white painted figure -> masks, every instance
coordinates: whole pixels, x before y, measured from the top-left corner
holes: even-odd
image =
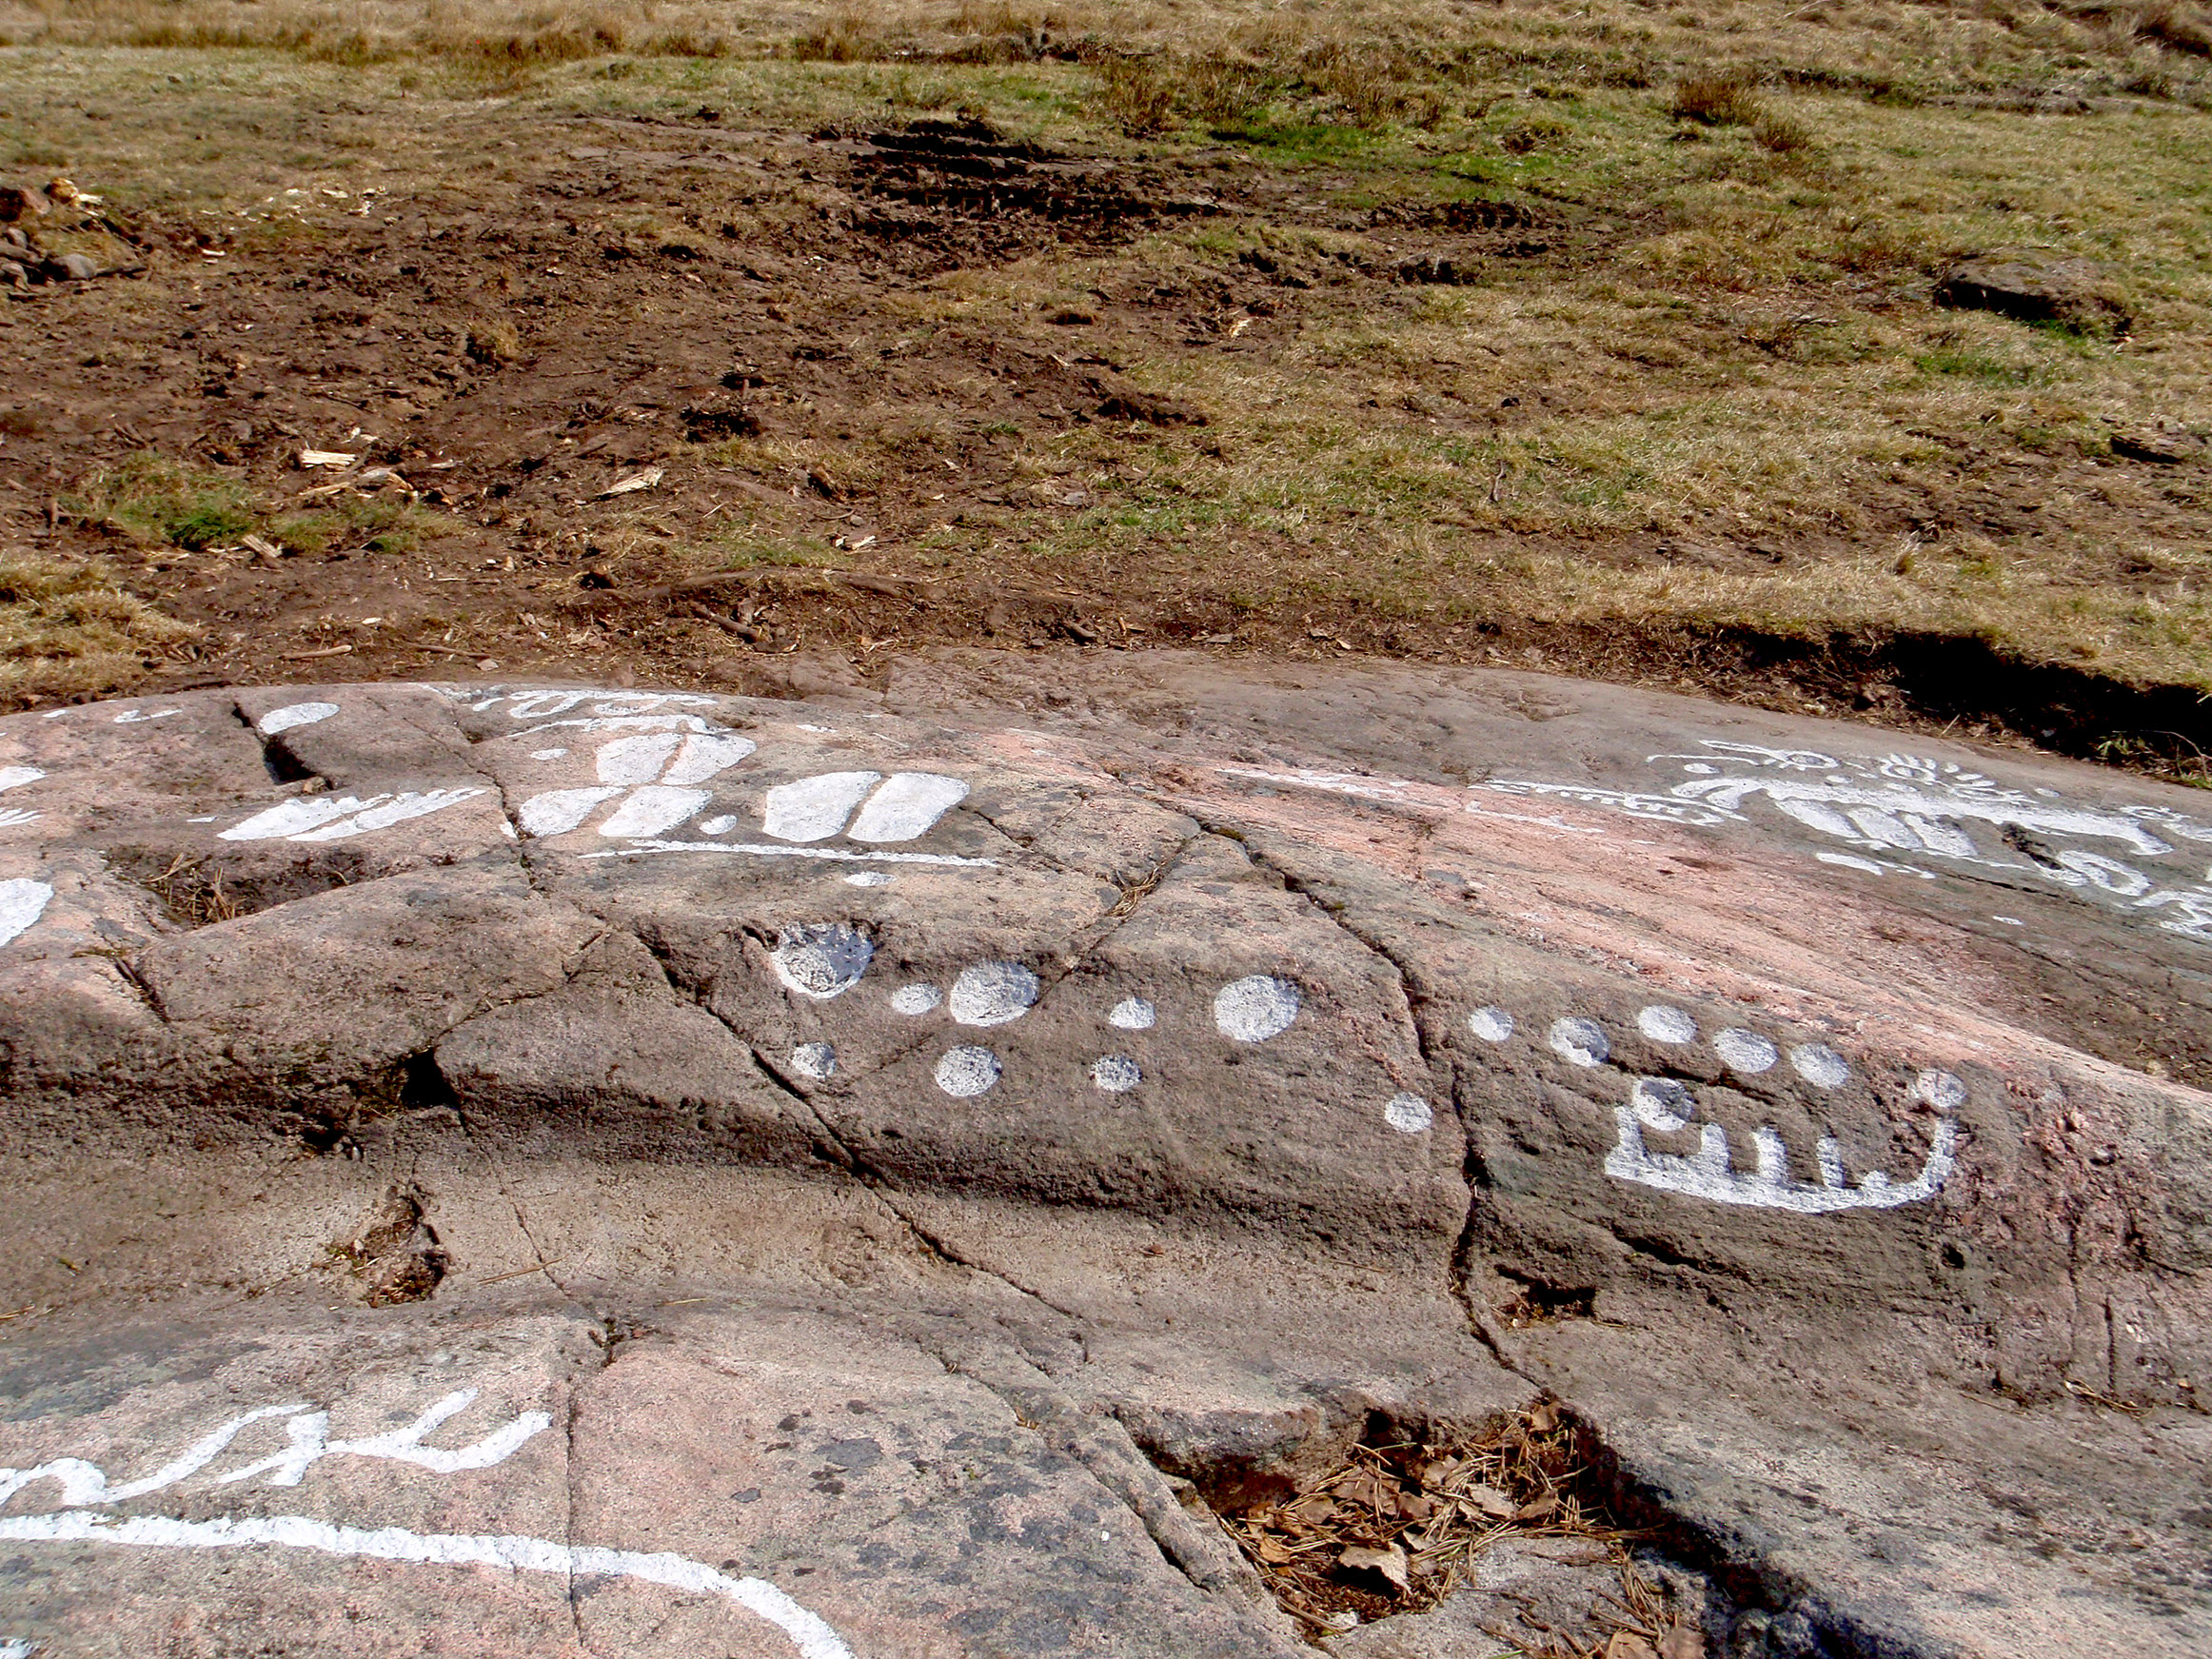
[[[0,946],[4,946],[22,935],[39,920],[55,891],[50,884],[29,879],[11,879],[0,881]]]
[[[567,1577],[594,1574],[625,1577],[695,1594],[718,1595],[778,1627],[800,1659],[854,1659],[850,1648],[832,1627],[763,1579],[735,1577],[686,1557],[560,1543],[523,1535],[424,1533],[398,1527],[354,1528],[306,1516],[222,1516],[205,1521],[160,1515],[112,1516],[98,1510],[176,1485],[205,1469],[247,1428],[265,1419],[284,1418],[288,1444],[282,1452],[213,1477],[218,1487],[261,1477],[265,1487],[297,1487],[315,1462],[339,1456],[391,1461],[444,1476],[496,1467],[551,1425],[548,1412],[528,1412],[467,1446],[450,1450],[423,1445],[425,1434],[473,1403],[476,1390],[450,1392],[405,1427],[359,1439],[329,1441],[327,1413],[302,1403],[258,1408],[228,1420],[147,1477],[118,1484],[85,1459],[62,1458],[30,1469],[0,1469],[0,1506],[35,1482],[51,1480],[65,1509],[46,1513],[0,1515],[0,1541],[170,1549],[299,1549],[334,1556],[440,1566],[477,1565]],[[0,1642],[0,1659],[30,1652],[28,1642]]]
[[[1853,1186],[1848,1180],[1838,1141],[1828,1136],[1817,1143],[1818,1180],[1809,1182],[1792,1180],[1783,1141],[1771,1125],[1752,1131],[1755,1167],[1748,1175],[1735,1170],[1726,1131],[1711,1122],[1701,1126],[1697,1152],[1686,1155],[1654,1154],[1644,1145],[1644,1130],[1675,1133],[1689,1127],[1696,1112],[1690,1091],[1674,1079],[1638,1079],[1628,1105],[1615,1108],[1617,1142],[1603,1165],[1607,1174],[1620,1179],[1709,1201],[1816,1215],[1853,1209],[1891,1209],[1933,1196],[1954,1167],[1957,1140],[1955,1111],[1965,1100],[1965,1086],[1950,1074],[1928,1072],[1916,1080],[1914,1096],[1940,1111],[1924,1166],[1911,1180],[1894,1183],[1883,1170],[1868,1171]]]
[[[273,736],[293,728],[320,722],[340,713],[339,704],[321,701],[310,701],[283,706],[266,713],[257,723],[257,728],[264,736]]]
[[[295,842],[322,842],[352,838],[443,811],[488,792],[487,788],[467,786],[376,795],[364,799],[348,795],[298,796],[253,815],[227,830],[218,832],[218,839],[236,841],[280,839]]]

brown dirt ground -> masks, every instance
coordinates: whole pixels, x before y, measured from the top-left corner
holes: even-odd
[[[1096,500],[1034,459],[1057,433],[1112,434],[1128,457],[1089,464],[1110,481],[1139,482],[1164,443],[1200,460],[1223,453],[1205,411],[1140,391],[1122,360],[1279,353],[1306,309],[1389,308],[1457,269],[1570,267],[1636,228],[1629,219],[1572,206],[1373,204],[1367,182],[1320,168],[1264,169],[1229,148],[1136,161],[1006,141],[985,125],[942,119],[737,132],[705,109],[687,118],[548,114],[485,188],[326,207],[311,236],[112,209],[104,231],[133,250],[123,274],[20,292],[0,321],[10,357],[47,369],[16,386],[0,457],[0,534],[39,557],[100,556],[158,608],[205,631],[148,667],[146,685],[498,672],[761,689],[873,671],[897,647],[962,641],[1086,650],[1170,643],[1306,657],[1372,652],[1448,662],[1497,662],[2087,750],[2114,729],[2157,727],[2205,743],[2201,703],[1937,641],[1872,631],[1804,641],[1747,629],[1531,622],[1463,602],[1392,608],[1267,579],[1269,532],[1222,530],[1236,557],[1185,536],[1077,578],[1036,540]],[[326,525],[310,553],[137,546],[71,492],[144,452],[182,459]],[[944,316],[942,279],[1030,259],[1125,252],[1163,227],[1215,220],[1313,231],[1299,255],[1251,254],[1203,275],[1093,260],[1096,286],[1025,333]],[[2051,495],[2055,461],[2018,456],[1870,491],[1857,541],[1965,524],[2004,531],[2040,512],[2113,516],[2110,497]],[[1834,537],[1782,532],[1692,544],[1652,534],[1560,538],[1557,550],[1600,565],[1751,569],[1830,558]],[[1483,408],[1443,401],[1409,417],[1491,438],[1542,413],[1546,387]],[[447,142],[499,145],[513,120],[493,110]],[[357,452],[352,473],[302,470],[307,447]],[[1525,557],[1536,538],[1469,528],[1465,540]],[[602,491],[658,465],[653,487],[604,500]]]

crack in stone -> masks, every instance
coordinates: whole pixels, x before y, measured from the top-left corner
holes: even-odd
[[[1161,1471],[1146,1458],[1119,1419],[1109,1413],[1085,1413],[1073,1399],[1049,1387],[996,1380],[954,1353],[917,1338],[916,1343],[950,1373],[977,1384],[1004,1404],[1019,1425],[1047,1448],[1076,1462],[1101,1491],[1127,1511],[1167,1565],[1207,1598],[1241,1604],[1238,1610],[1264,1618],[1276,1606],[1255,1573],[1247,1569],[1224,1537],[1212,1551],[1204,1528],[1181,1506]],[[1278,1631],[1271,1631],[1283,1654],[1295,1651]]]
[[[1083,1316],[985,1263],[967,1257],[918,1221],[898,1201],[904,1195],[894,1179],[857,1152],[810,1100],[755,1048],[747,1047],[761,1076],[798,1105],[820,1133],[816,1143],[831,1155],[824,1160],[837,1165],[885,1208],[927,1252],[948,1265],[994,1278],[1069,1320],[1075,1328],[1072,1333],[1088,1357],[1088,1345],[1083,1333]]]

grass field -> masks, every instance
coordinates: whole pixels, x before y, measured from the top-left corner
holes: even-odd
[[[2190,774],[2212,724],[2212,19],[2180,5],[1515,4],[545,8],[118,2],[1,8],[0,183],[69,175],[106,206],[40,219],[40,237],[133,275],[30,289],[8,313],[20,373],[0,399],[0,689],[21,702],[190,673],[275,676],[342,644],[349,677],[463,658],[737,683],[766,656],[959,638],[1505,660],[1886,718],[1950,718]],[[2017,247],[2093,261],[2127,325],[2074,327],[1936,306],[1936,281],[1963,256]],[[403,485],[326,489],[295,458],[318,446],[396,468]],[[670,583],[726,572],[748,579],[671,602]],[[858,572],[875,585],[787,580],[792,569]],[[596,499],[655,464],[652,488]]]

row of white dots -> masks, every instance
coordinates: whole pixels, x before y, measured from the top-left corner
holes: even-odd
[[[1771,1070],[1783,1057],[1783,1050],[1768,1037],[1747,1029],[1731,1026],[1715,1032],[1709,1040],[1713,1050],[1731,1072],[1754,1076]],[[1545,1036],[1549,1047],[1574,1065],[1592,1068],[1605,1062],[1610,1053],[1610,1040],[1601,1025],[1587,1017],[1571,1016],[1553,1020]],[[1823,1089],[1838,1087],[1849,1080],[1852,1069],[1841,1054],[1825,1044],[1811,1043],[1791,1046],[1787,1055],[1793,1069],[1802,1079]],[[1685,1010],[1668,1005],[1648,1005],[1636,1017],[1637,1029],[1647,1039],[1669,1047],[1696,1042],[1700,1034],[1696,1019]],[[1469,1017],[1469,1029],[1481,1040],[1499,1045],[1511,1039],[1517,1027],[1511,1012],[1493,1005],[1478,1009]]]

